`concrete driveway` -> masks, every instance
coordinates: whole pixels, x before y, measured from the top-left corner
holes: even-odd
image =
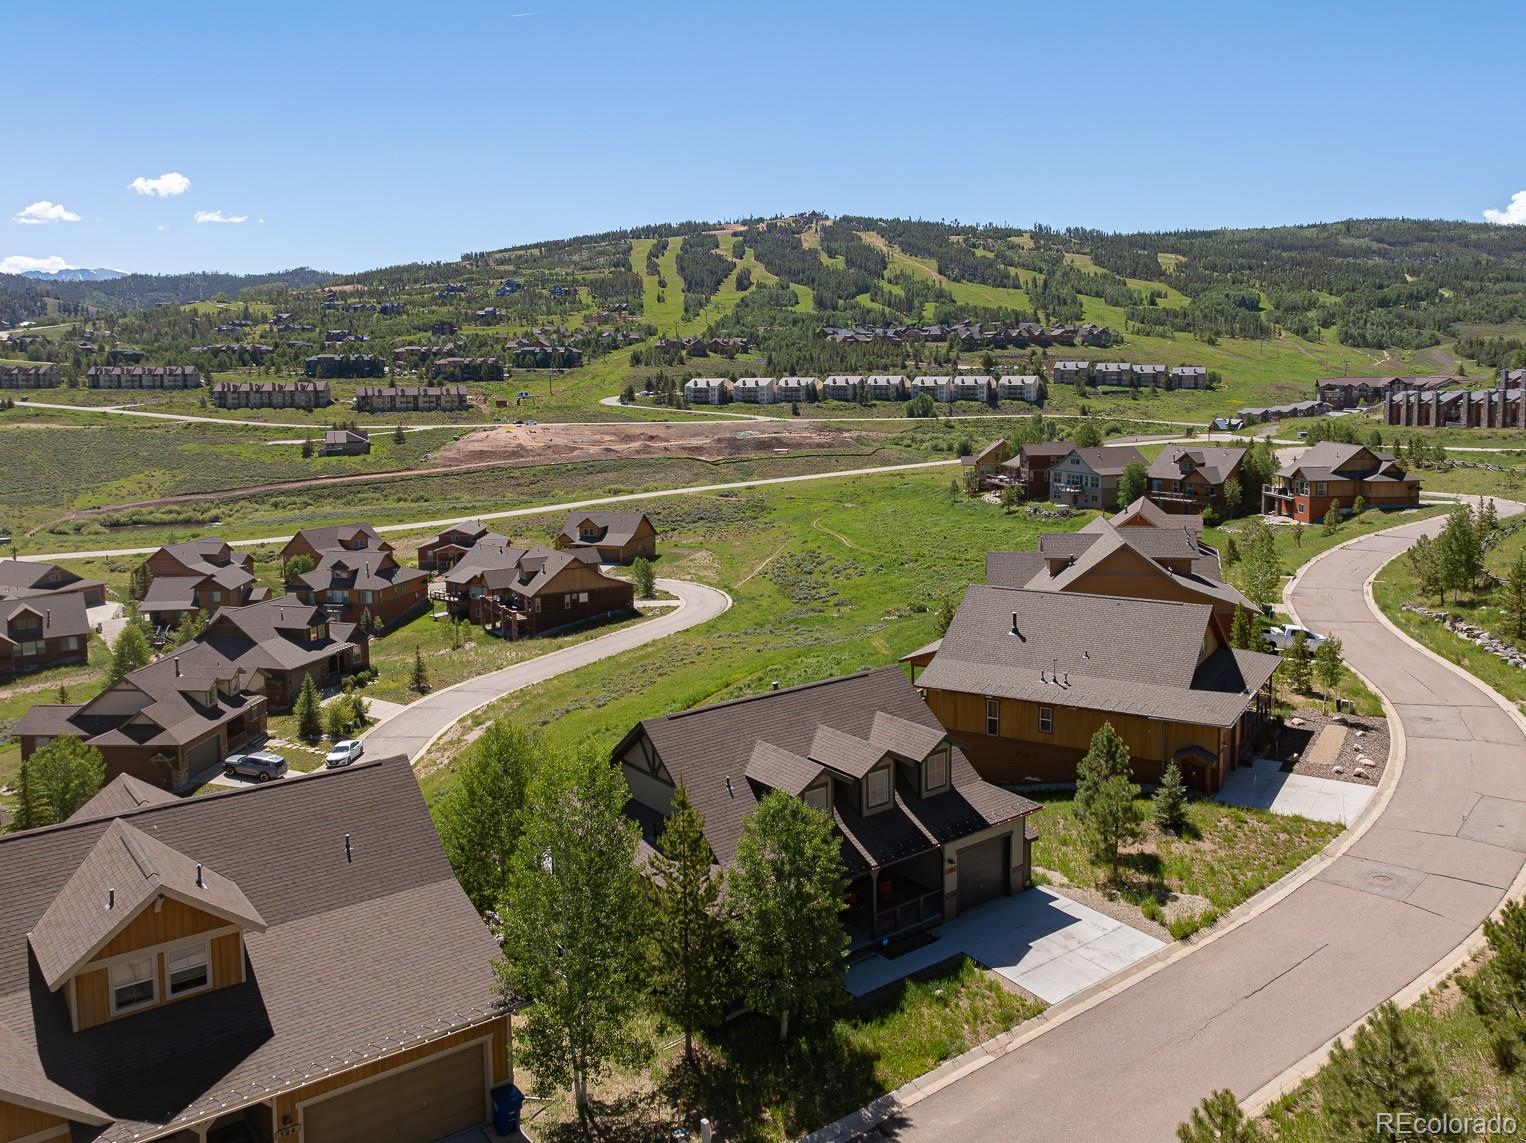
[[[940,927],[935,942],[893,959],[877,956],[849,968],[846,983],[851,994],[859,996],[962,953],[1049,1003],[1058,1003],[1164,948],[1162,941],[1048,889],[1036,887],[1015,895],[990,902]]]
[[[1215,800],[1228,804],[1264,809],[1277,814],[1300,816],[1314,820],[1347,824],[1355,820],[1376,793],[1377,787],[1351,782],[1283,772],[1279,762],[1258,758],[1251,766],[1231,770]]]
[[[692,627],[720,615],[731,606],[731,599],[724,591],[686,581],[659,579],[656,585],[679,598],[678,605],[636,624],[434,692],[404,707],[376,724],[363,737],[367,756],[374,758],[403,754],[415,759],[437,736],[471,712],[507,694]]]
[[[1367,606],[1363,581],[1422,534],[1438,533],[1444,521],[1434,518],[1363,538],[1312,563],[1290,597],[1303,622],[1342,638],[1347,660],[1393,703],[1408,742],[1402,770],[1389,799],[1364,833],[1334,861],[1247,921],[896,1114],[886,1132],[900,1143],[925,1140],[1164,1141],[1198,1101],[1215,1089],[1230,1088],[1243,1098],[1274,1082],[1384,1001],[1426,974],[1465,941],[1508,892],[1526,860],[1526,732],[1479,684],[1395,635]]]

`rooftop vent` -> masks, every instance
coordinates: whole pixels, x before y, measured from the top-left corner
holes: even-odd
[[[204,888],[203,871],[203,867],[201,863],[196,863],[196,886],[199,888]]]

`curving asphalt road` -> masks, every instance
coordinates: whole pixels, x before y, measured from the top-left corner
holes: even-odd
[[[1379,621],[1363,593],[1364,581],[1418,537],[1438,530],[1444,521],[1435,518],[1365,537],[1310,564],[1289,598],[1304,623],[1342,638],[1348,662],[1390,700],[1408,743],[1399,779],[1371,826],[1327,866],[1250,919],[901,1111],[881,1131],[899,1143],[924,1140],[1167,1141],[1195,1103],[1212,1090],[1228,1087],[1244,1098],[1267,1086],[1450,955],[1499,904],[1526,862],[1526,733],[1483,687],[1396,635]]]
[[[507,694],[708,621],[725,612],[733,604],[729,595],[717,589],[687,581],[658,579],[658,587],[679,597],[679,604],[636,624],[437,691],[417,700],[375,726],[364,737],[367,754],[376,758],[403,753],[416,760],[434,739],[467,714]]]

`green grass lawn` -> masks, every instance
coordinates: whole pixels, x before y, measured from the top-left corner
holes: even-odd
[[[1418,602],[1431,609],[1441,608],[1518,646],[1512,621],[1501,609],[1504,593],[1496,586],[1484,587],[1476,593],[1465,592],[1459,597],[1449,594],[1444,604],[1432,596],[1423,596],[1408,560],[1402,557],[1389,562],[1374,582],[1374,597],[1386,616],[1427,648],[1464,668],[1509,699],[1518,703],[1526,702],[1526,672],[1445,629],[1437,622],[1402,608],[1405,602]],[[1514,532],[1487,554],[1485,564],[1493,583],[1503,580],[1510,562],[1526,549],[1526,530]]]
[[[62,457],[47,461],[46,478],[30,488],[19,472],[12,477],[25,521],[36,521],[31,528],[16,527],[15,541],[22,552],[151,546],[213,532],[226,539],[287,534],[300,528],[363,520],[379,525],[474,515],[499,510],[680,487],[809,474],[928,460],[931,453],[847,437],[841,447],[822,451],[711,460],[678,457],[470,470],[454,473],[410,476],[367,484],[320,485],[99,516],[62,519],[41,487],[52,487],[66,504],[68,495],[83,496],[89,487],[83,476],[70,472]],[[179,478],[188,484],[214,483],[218,475],[200,470]]]
[[[744,492],[657,500],[631,506],[649,511],[660,532],[658,574],[722,586],[736,603],[717,620],[508,697],[467,721],[472,725],[502,714],[542,728],[557,742],[607,749],[639,719],[767,689],[776,679],[785,686],[888,663],[936,637],[931,608],[939,598],[984,580],[984,557],[988,550],[1032,548],[1039,533],[1077,528],[1092,516],[1085,512],[1066,522],[1046,521],[948,493],[951,469],[778,486]],[[446,738],[427,764],[426,790],[443,785],[460,741]]]
[[[593,1087],[593,1138],[618,1143],[670,1138],[671,1128],[682,1124],[697,1139],[699,1116],[709,1116],[718,1139],[733,1143],[777,1143],[799,1137],[849,1113],[991,1037],[1041,1013],[1045,1006],[1005,988],[996,977],[962,958],[923,980],[900,983],[853,1007],[825,1026],[779,1044],[776,1024],[758,1016],[746,1016],[700,1040],[701,1064],[695,1073],[677,1066],[681,1050],[673,1032],[648,1019],[643,1023],[656,1057],[650,1071],[614,1073]],[[558,1143],[588,1140],[566,1095],[558,1092],[548,1102],[527,1104],[526,1127],[538,1138]],[[522,1086],[534,1079],[521,1068]]]
[[[1040,790],[1029,795],[1044,805],[1044,812],[1035,819],[1038,835],[1032,858],[1035,868],[1057,872],[1073,885],[1116,893],[1120,899],[1149,910],[1151,902],[1162,906],[1168,894],[1190,894],[1207,898],[1215,915],[1222,914],[1267,887],[1321,849],[1344,828],[1339,825],[1194,799],[1188,806],[1189,827],[1180,838],[1150,828],[1145,841],[1124,855],[1117,880],[1088,853],[1072,795]],[[1186,921],[1171,926],[1174,936],[1185,936],[1199,925]],[[1145,821],[1150,821],[1150,799],[1141,797],[1136,803]],[[1205,914],[1197,920],[1206,923],[1213,915]]]

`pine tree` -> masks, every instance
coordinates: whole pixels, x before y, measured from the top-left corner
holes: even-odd
[[[1107,862],[1112,873],[1116,878],[1120,848],[1142,836],[1142,824],[1136,802],[1141,788],[1132,781],[1130,756],[1127,746],[1109,722],[1105,722],[1093,736],[1087,753],[1077,765],[1076,805],[1078,817],[1085,831],[1089,848],[1095,860]]]
[[[1447,521],[1436,542],[1441,574],[1455,594],[1465,589],[1474,590],[1483,566],[1482,546],[1471,512],[1464,506],[1458,506],[1449,513]]]
[[[392,438],[394,444],[402,444],[405,440],[405,435],[403,426],[399,423],[394,430]]]
[[[1435,594],[1440,604],[1445,605],[1445,595],[1448,585],[1442,564],[1439,542],[1427,536],[1421,536],[1410,549],[1406,556],[1422,594]]]
[[[305,673],[294,709],[298,733],[301,738],[311,741],[320,738],[323,728],[323,719],[319,693],[311,673]]]
[[[18,796],[14,819],[11,826],[13,832],[49,824],[55,820],[45,794],[33,779],[31,764],[29,760],[21,763],[18,779]]]
[[[1161,781],[1152,799],[1152,810],[1155,823],[1163,831],[1180,834],[1185,827],[1187,819],[1186,813],[1187,791],[1178,764],[1173,760],[1167,764]]]
[[[410,688],[421,695],[429,690],[429,682],[427,668],[422,652],[421,646],[416,646],[410,678]]]
[[[1323,521],[1323,531],[1325,535],[1332,535],[1337,531],[1341,521],[1341,512],[1337,501],[1332,501]]]
[[[1241,483],[1233,477],[1224,481],[1222,495],[1225,518],[1231,518],[1238,514],[1244,499],[1244,492]]]
[[[1495,1060],[1502,1070],[1513,1073],[1526,1058],[1526,905],[1512,900],[1504,906],[1498,918],[1484,921],[1484,930],[1491,955],[1472,976],[1462,978],[1461,985],[1471,1004],[1487,1027]]]
[[[1349,1048],[1337,1042],[1317,1080],[1324,1126],[1330,1139],[1353,1142],[1371,1140],[1378,1113],[1400,1109],[1414,1113],[1418,1121],[1445,1115],[1450,1104],[1423,1043],[1417,1039],[1392,1001],[1379,1006],[1353,1037]]]
[[[1243,650],[1251,650],[1253,643],[1253,629],[1248,612],[1241,606],[1237,604],[1234,610],[1230,636],[1230,643],[1233,648]]]
[[[314,454],[314,445],[312,436],[304,438],[301,448],[301,456],[305,459],[311,458]]]
[[[1296,693],[1303,694],[1308,693],[1312,684],[1312,659],[1305,634],[1300,630],[1295,633],[1292,643],[1284,656],[1282,665],[1288,684]]]
[[[684,1032],[686,1062],[694,1063],[693,1033],[712,1024],[721,1016],[726,993],[725,934],[719,918],[721,882],[712,872],[712,855],[703,831],[703,818],[691,805],[685,787],[678,786],[651,866],[656,887],[653,932],[655,952],[651,985],[659,1010]]]
[[[1261,1137],[1253,1123],[1247,1119],[1232,1091],[1222,1088],[1207,1096],[1192,1112],[1189,1120],[1178,1126],[1175,1132],[1180,1143],[1253,1143]]]
[[[1359,495],[1353,500],[1352,511],[1353,519],[1361,517],[1366,510],[1366,502],[1364,497]]]
[[[1130,462],[1125,467],[1120,477],[1117,498],[1117,507],[1121,510],[1144,496],[1149,487],[1147,472],[1144,465],[1138,462]]]
[[[1519,644],[1526,640],[1526,550],[1517,553],[1508,570],[1502,588],[1499,605],[1512,626],[1514,641]]]

